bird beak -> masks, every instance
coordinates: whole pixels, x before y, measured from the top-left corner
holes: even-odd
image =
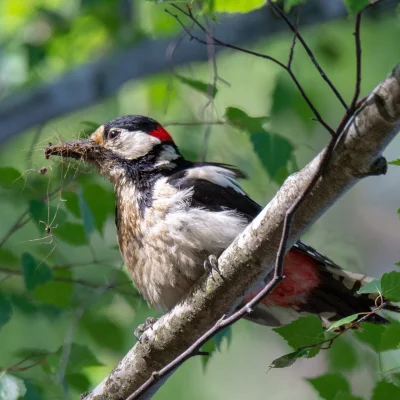
[[[82,139],[71,142],[62,142],[55,145],[49,145],[45,150],[45,158],[48,159],[53,155],[55,155],[63,157],[72,158],[87,162],[92,162],[99,161],[102,157],[104,152],[104,148],[95,141],[91,139]]]

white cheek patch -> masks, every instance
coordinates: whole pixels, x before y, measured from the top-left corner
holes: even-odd
[[[141,157],[147,154],[157,145],[161,143],[161,140],[144,132],[140,131],[131,132],[127,131],[123,131],[118,138],[108,141],[105,147],[110,149],[115,153],[129,160],[133,160]]]
[[[236,181],[234,172],[221,167],[213,166],[203,166],[190,169],[187,173],[187,178],[200,179],[206,180],[210,182],[214,183],[222,187],[230,187],[239,193],[244,195],[245,193],[240,187]]]

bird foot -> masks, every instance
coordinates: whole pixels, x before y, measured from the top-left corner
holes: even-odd
[[[213,275],[213,271],[216,271],[219,276],[223,279],[222,273],[221,272],[218,266],[218,258],[214,255],[210,255],[205,259],[204,264],[204,268],[208,275],[210,275],[215,282],[215,280]]]
[[[152,329],[153,325],[158,321],[158,318],[150,317],[148,317],[145,322],[146,323],[141,324],[135,329],[134,334],[135,338],[141,343],[141,338],[144,332],[149,329]]]

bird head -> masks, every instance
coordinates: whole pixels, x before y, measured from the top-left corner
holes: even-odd
[[[181,157],[179,152],[170,135],[159,123],[152,119],[144,116],[127,115],[113,119],[98,127],[88,139],[83,139],[70,142],[62,142],[55,145],[51,145],[45,149],[46,159],[53,155],[77,159],[95,165],[101,173],[106,175],[114,182],[127,172],[132,173],[167,170],[175,167],[174,161]]]

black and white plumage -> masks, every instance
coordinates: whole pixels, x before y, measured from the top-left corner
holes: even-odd
[[[211,255],[219,256],[257,215],[262,208],[241,189],[237,179],[246,177],[241,171],[228,165],[215,163],[196,163],[186,160],[180,153],[168,132],[154,120],[140,116],[125,116],[111,120],[98,128],[89,139],[49,147],[46,151],[46,156],[55,155],[77,158],[94,164],[102,174],[106,175],[114,185],[116,197],[116,221],[119,245],[123,259],[135,285],[149,303],[163,311],[169,310],[187,294],[192,286],[204,272],[203,261]],[[355,289],[370,281],[368,277],[343,271],[336,264],[302,242],[298,242],[287,254],[285,260],[285,280],[254,312],[250,318],[256,322],[271,325],[279,324],[279,317],[274,317],[270,312],[270,306],[278,306],[298,312],[311,312],[319,315],[326,325],[350,314],[367,311],[373,306],[376,296],[358,295]],[[378,323],[386,320],[375,314],[371,320]],[[266,282],[259,282],[257,292]]]

